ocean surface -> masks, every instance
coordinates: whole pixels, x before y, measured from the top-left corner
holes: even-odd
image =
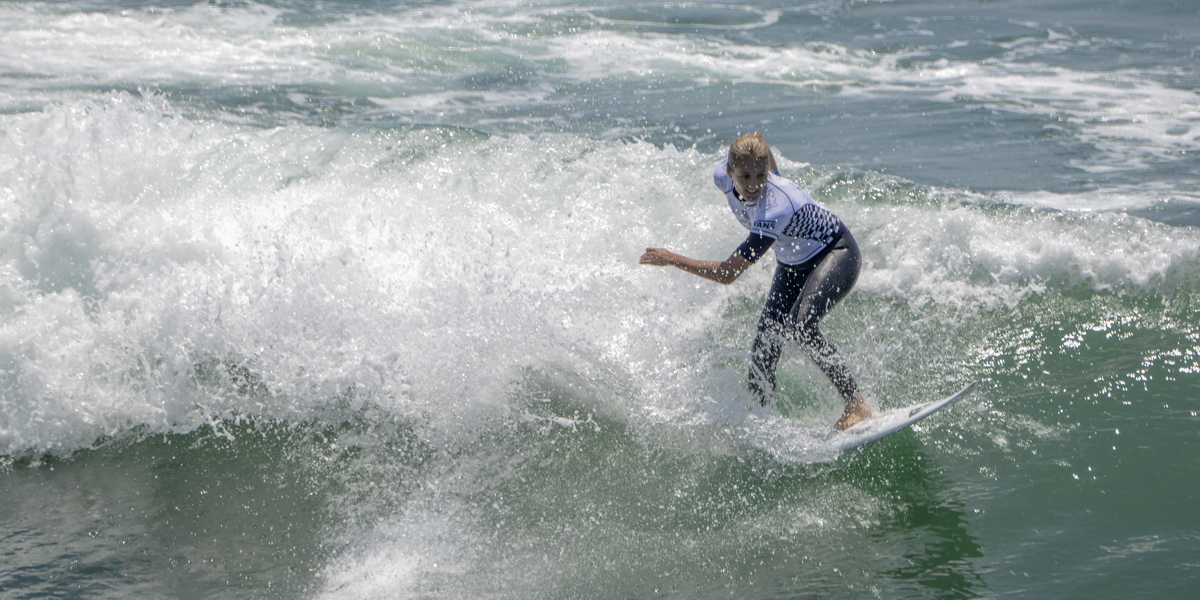
[[[469,0],[412,2],[89,1],[0,3],[0,598],[529,599],[1197,598],[1200,580],[1200,10],[1192,0],[830,0],[734,4]],[[737,135],[761,130],[789,176],[848,223],[865,254],[857,289],[823,322],[877,409],[937,399],[978,381],[976,393],[905,432],[853,451],[834,452],[822,434],[841,412],[834,388],[794,350],[783,358],[779,405],[756,408],[745,388],[748,347],[774,264],[765,260],[728,288],[636,261],[648,245],[721,260],[745,237],[710,178],[714,164]]]

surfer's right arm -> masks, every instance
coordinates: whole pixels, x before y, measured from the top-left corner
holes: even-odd
[[[683,256],[662,248],[648,248],[639,260],[640,264],[659,266],[673,266],[687,272],[721,284],[727,285],[737,280],[740,275],[754,263],[748,260],[737,251],[724,261],[702,261]]]
[[[757,262],[773,244],[775,239],[753,231],[746,240],[724,261],[702,261],[683,256],[662,248],[648,248],[639,260],[640,264],[659,266],[673,266],[690,273],[727,286],[737,280],[744,271]]]

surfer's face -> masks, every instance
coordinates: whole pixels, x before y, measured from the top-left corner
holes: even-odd
[[[733,180],[737,192],[745,202],[755,202],[762,193],[768,180],[768,160],[764,159],[751,159],[729,164],[727,168],[727,172]]]

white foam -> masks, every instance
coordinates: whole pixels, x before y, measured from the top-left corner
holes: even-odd
[[[351,599],[409,597],[423,595],[435,590],[444,594],[461,584],[463,575],[470,572],[476,561],[474,545],[488,538],[488,532],[477,531],[473,523],[460,517],[470,512],[451,499],[443,497],[438,499],[436,507],[404,511],[404,516],[381,523],[369,534],[356,539],[354,548],[345,552],[323,571],[322,577],[325,588],[320,597],[331,599],[345,598]],[[468,597],[457,593],[454,597]]]
[[[386,110],[432,114],[546,101],[562,81],[581,83],[623,78],[652,81],[661,78],[712,85],[722,82],[816,89],[841,96],[913,97],[979,105],[1001,113],[1035,116],[1094,150],[1073,160],[1073,166],[1095,173],[1143,169],[1152,164],[1175,161],[1200,146],[1194,126],[1200,119],[1200,102],[1192,91],[1167,87],[1152,72],[1133,69],[1094,72],[1029,62],[1029,57],[1104,46],[1108,42],[1069,35],[1027,23],[1031,34],[1007,44],[1004,58],[983,62],[941,60],[920,62],[925,50],[917,48],[884,55],[818,42],[779,47],[611,28],[600,10],[513,6],[509,1],[417,8],[398,15],[371,15],[305,27],[281,24],[279,10],[252,3],[232,9],[203,4],[180,9],[132,9],[114,13],[56,12],[37,5],[0,4],[0,25],[8,50],[0,59],[0,71],[37,75],[35,79],[7,81],[36,97],[70,92],[46,92],[44,76],[71,85],[136,85],[153,89],[166,85],[238,86],[301,85],[318,81],[352,95],[369,95]],[[446,77],[507,71],[531,73],[511,89],[453,89]],[[558,23],[567,14],[582,19],[581,26],[563,30]],[[705,10],[705,5],[677,5],[671,10]],[[774,11],[765,11],[763,24],[779,17]],[[26,105],[31,96],[19,95],[9,100]]]
[[[779,10],[764,10],[748,6],[695,3],[677,3],[661,5],[642,5],[590,8],[583,9],[584,13],[597,21],[608,24],[627,24],[632,23],[653,28],[663,26],[674,28],[711,29],[722,31],[755,29],[775,24],[783,12]]]
[[[1196,231],[1176,228],[1115,213],[1082,213],[1032,210],[1013,207],[990,210],[982,207],[950,203],[932,207],[891,207],[842,210],[845,219],[853,224],[867,265],[855,289],[878,295],[899,297],[919,306],[927,302],[950,305],[1012,306],[1031,293],[1042,293],[1049,286],[1082,286],[1097,290],[1143,290],[1172,295],[1177,285],[1190,276],[1200,252],[1200,236]]]
[[[743,409],[744,331],[719,333],[731,302],[761,296],[770,280],[770,265],[756,267],[731,287],[712,286],[677,271],[638,266],[635,259],[646,246],[666,246],[699,258],[723,258],[743,236],[710,183],[711,156],[650,145],[592,141],[578,136],[492,137],[459,130],[349,131],[293,126],[268,130],[185,121],[161,100],[117,96],[56,106],[41,113],[0,116],[0,212],[7,282],[0,291],[5,389],[0,439],[6,452],[79,448],[102,436],[142,425],[156,431],[188,430],[233,415],[302,419],[344,394],[420,420],[432,434],[450,440],[514,415],[506,391],[526,366],[560,369],[594,383],[594,411],[680,432],[699,428],[705,444],[737,446],[724,432]],[[833,198],[831,207],[851,223],[868,259],[856,293],[922,304],[1005,306],[1055,285],[1168,293],[1197,261],[1197,233],[1124,216],[1033,210],[933,193],[925,204],[910,202],[881,204]],[[247,366],[271,393],[243,393],[196,383],[195,365],[209,359]],[[733,367],[696,365],[697,356]]]
[[[479,596],[460,576],[513,565],[531,587],[563,576],[530,576],[537,550],[575,547],[542,530],[516,529],[538,539],[504,557],[500,548],[472,503],[489,460],[453,452],[530,418],[556,433],[591,435],[617,422],[649,446],[712,456],[762,453],[783,464],[822,461],[829,456],[815,438],[771,410],[748,409],[744,389],[746,342],[770,276],[770,265],[757,266],[732,287],[710,285],[677,271],[635,265],[644,246],[666,246],[696,257],[723,258],[743,237],[711,182],[712,154],[564,135],[491,137],[451,129],[377,130],[287,126],[269,129],[187,120],[161,98],[114,94],[49,104],[43,111],[0,115],[0,453],[69,453],[125,431],[189,431],[243,417],[300,422],[367,408],[409,422],[423,443],[442,449],[415,502],[346,536],[347,549],[325,568],[323,595],[354,598],[418,595],[435,587],[444,595]],[[920,200],[888,191],[886,178],[868,176],[876,199],[836,198],[830,206],[851,224],[868,258],[855,294],[869,302],[998,307],[1061,285],[1136,293],[1171,292],[1176,281],[1195,272],[1200,234],[1121,215],[1080,211],[1097,196],[1035,194],[1014,201],[1071,211],[1032,210],[937,190]],[[194,8],[67,16],[5,3],[0,11],[43,11],[45,31],[23,25],[6,68],[33,68],[76,81],[225,84],[321,80],[344,64],[321,49],[372,19],[300,30],[278,25],[269,9]],[[935,90],[949,103],[962,91],[1005,110],[1041,113],[1089,86],[1051,85],[1047,104],[1031,101],[1038,72],[1013,74],[1016,100],[972,82],[1021,68],[1003,63],[994,71],[946,62],[911,70],[837,47],[777,49],[612,32],[529,40],[469,16],[456,24],[504,55],[563,51],[569,80],[665,71],[671,76],[804,86],[834,82],[844,94]],[[879,509],[850,486],[839,486],[837,507],[785,508],[749,524],[767,541],[863,515],[862,531]],[[561,372],[587,385],[562,385],[587,412],[530,416],[513,392],[530,370]],[[379,37],[444,28],[460,5],[428,8],[411,19],[378,18]],[[390,109],[414,111],[461,107],[464,95],[433,91],[381,99]],[[1123,168],[1155,154],[1155,145],[1120,131],[1109,164]],[[645,550],[677,543],[668,537],[625,547],[619,522],[589,547]],[[97,51],[76,63],[36,50],[38,34],[56,39],[46,46],[76,52],[92,38]],[[1118,94],[1071,114],[1115,114],[1138,100]],[[483,95],[483,103],[541,101],[535,91]],[[376,80],[391,84],[416,70],[399,60]],[[232,376],[243,367],[262,386],[239,390]],[[467,73],[486,50],[444,72]],[[594,566],[582,550],[567,568]],[[230,35],[207,23],[228,16]],[[1055,82],[1076,75],[1062,69],[1044,76]],[[1180,115],[1152,105],[1164,123]],[[1106,125],[1082,122],[1085,131],[1103,132]],[[1127,205],[1144,206],[1143,189]]]
[[[805,427],[769,408],[753,407],[734,429],[737,439],[760,452],[765,453],[781,464],[806,464],[829,461],[840,453],[829,444],[831,422],[824,423],[824,427]]]
[[[1199,137],[1190,134],[1193,123],[1200,119],[1200,101],[1193,92],[1168,87],[1154,80],[1147,74],[1131,70],[1095,73],[1036,64],[1003,63],[995,65],[959,64],[922,70],[923,74],[943,85],[937,96],[946,101],[981,103],[997,111],[1053,118],[1064,124],[1062,128],[1046,125],[1047,129],[1074,129],[1081,141],[1094,147],[1099,153],[1071,161],[1077,168],[1096,173],[1145,168],[1153,163],[1176,161],[1182,153],[1196,151]]]
[[[43,113],[4,116],[7,168],[3,173],[5,268],[21,275],[5,288],[4,367],[8,378],[0,436],[6,452],[82,448],[101,436],[141,425],[160,431],[187,430],[231,415],[301,418],[349,389],[403,414],[429,414],[433,428],[447,437],[507,411],[504,389],[526,364],[562,364],[582,374],[597,370],[597,356],[631,356],[636,363],[656,352],[643,333],[677,324],[623,319],[651,273],[634,265],[641,247],[656,237],[642,224],[626,238],[607,233],[645,222],[661,205],[636,201],[639,191],[662,190],[682,199],[678,178],[700,159],[695,153],[664,152],[649,145],[608,145],[605,159],[591,158],[595,145],[581,138],[453,143],[453,132],[364,134],[298,127],[269,130],[189,124],[163,112],[163,105],[116,94],[110,100],[54,107]],[[211,358],[248,365],[272,393],[244,396],[195,385],[194,365]],[[647,162],[663,165],[658,175],[637,183],[616,178],[608,167]],[[129,139],[125,152],[105,152],[131,129],[145,130],[148,140]],[[403,157],[414,151],[428,156],[407,166]],[[712,222],[721,214],[712,205],[700,214]],[[682,299],[663,298],[652,303],[680,305]],[[683,225],[685,214],[664,219]]]

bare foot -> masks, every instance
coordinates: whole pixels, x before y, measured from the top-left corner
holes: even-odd
[[[834,426],[835,430],[840,431],[847,429],[868,418],[873,414],[862,395],[857,395],[852,399],[847,401],[843,415]]]

